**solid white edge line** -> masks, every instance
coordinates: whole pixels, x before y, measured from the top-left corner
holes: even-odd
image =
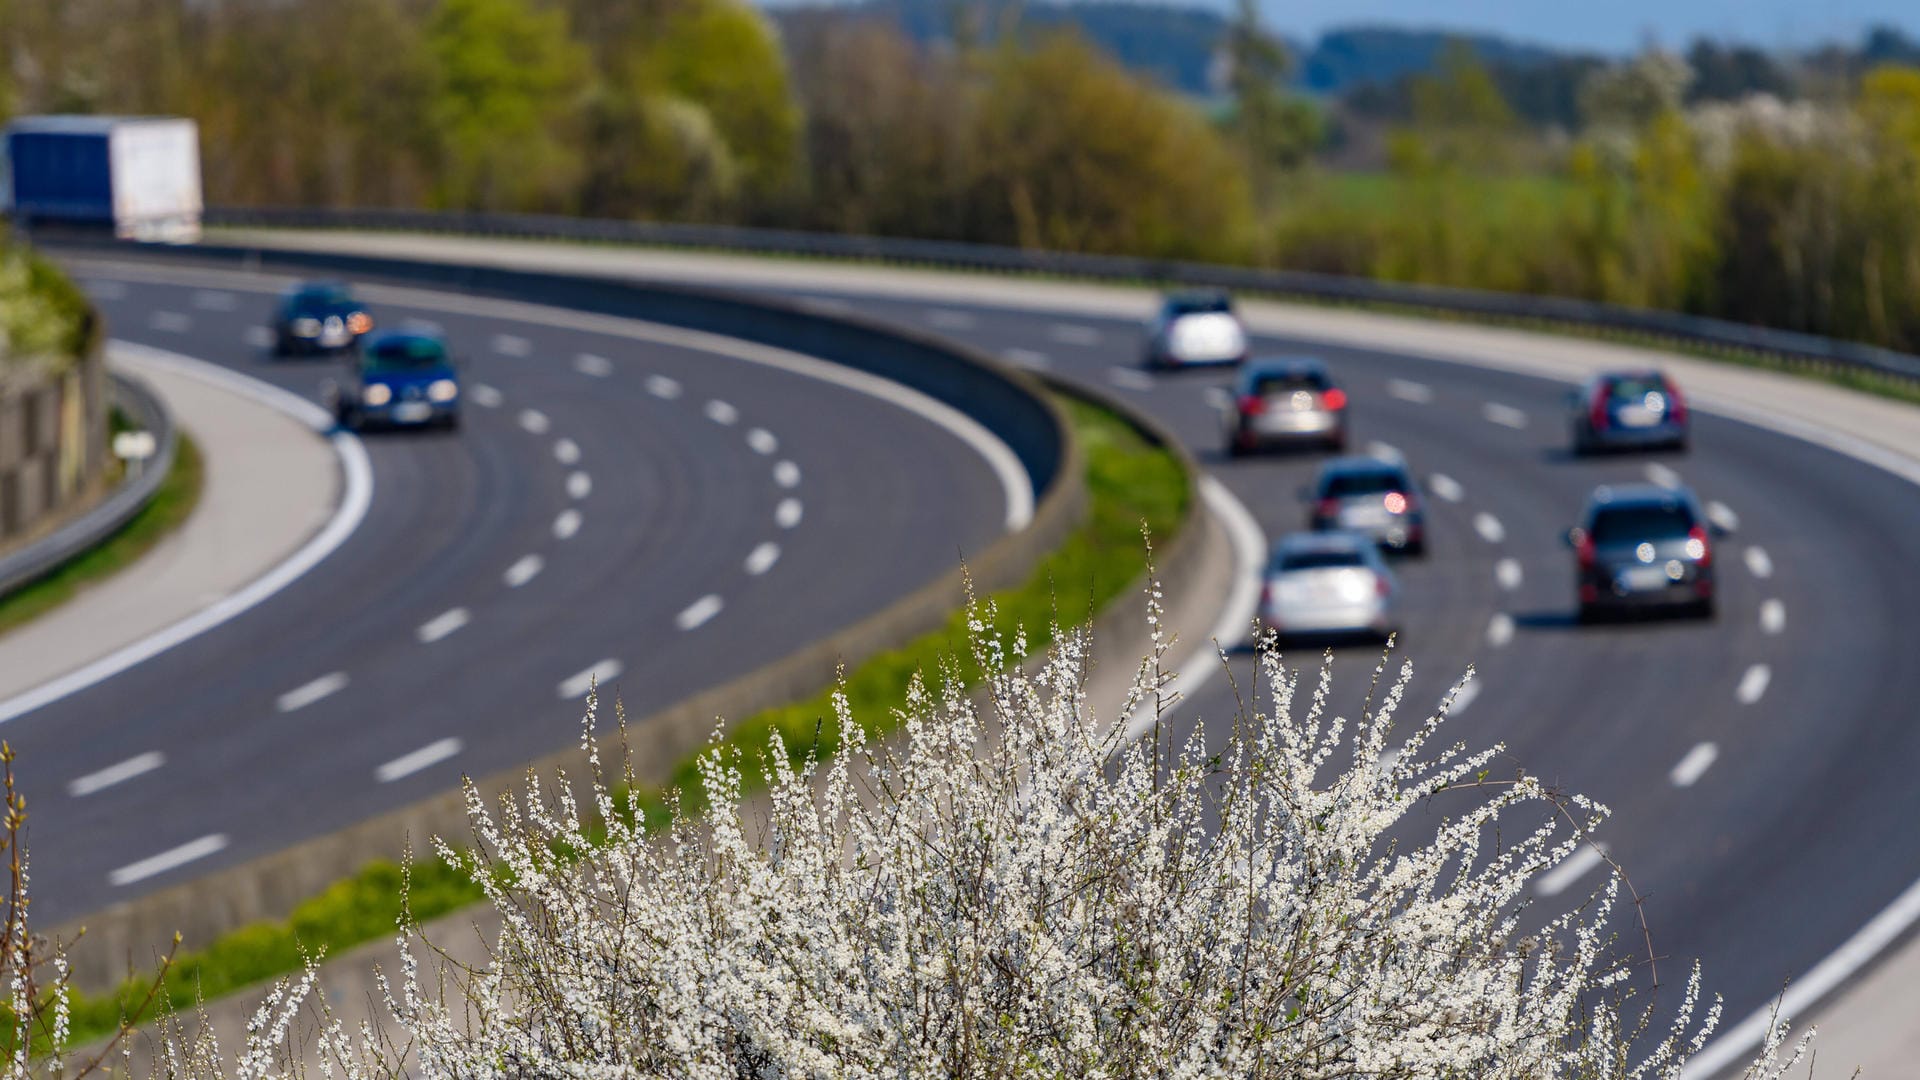
[[[1258,612],[1262,570],[1267,556],[1267,539],[1256,518],[1226,486],[1211,475],[1203,474],[1199,480],[1199,493],[1210,511],[1225,531],[1235,556],[1234,584],[1209,637],[1180,663],[1174,686],[1183,701],[1189,701],[1223,666],[1219,650],[1231,650],[1248,638]],[[1126,718],[1123,739],[1130,744],[1151,731],[1156,719],[1152,702],[1143,702],[1133,716]]]
[[[133,884],[219,852],[229,844],[226,834],[215,833],[207,835],[111,871],[108,876],[109,884],[117,887]]]
[[[261,380],[180,354],[116,340],[109,343],[109,351],[136,356],[147,363],[242,394],[294,418],[330,441],[344,477],[339,503],[323,528],[289,557],[248,584],[203,609],[88,664],[0,702],[0,723],[7,722],[106,680],[154,656],[237,617],[293,583],[342,545],[364,520],[374,491],[373,475],[364,445],[351,432],[333,431],[334,418],[320,406]]]
[[[375,770],[376,779],[383,784],[396,781],[454,757],[464,749],[464,743],[457,737],[446,737],[384,763]]]
[[[75,778],[66,785],[69,795],[76,798],[88,796],[104,789],[130,780],[162,767],[165,762],[165,755],[158,751],[149,751]]]
[[[443,312],[477,315],[604,334],[707,352],[829,383],[905,409],[947,431],[983,458],[1000,483],[1005,497],[1005,532],[1016,532],[1030,524],[1036,503],[1031,478],[1012,448],[973,417],[918,390],[873,374],[800,353],[707,332],[520,301],[471,299],[423,288],[367,286],[360,293],[368,300]],[[80,271],[99,274],[105,266],[121,278],[179,284],[191,281],[215,281],[240,291],[271,293],[293,279],[281,275],[249,274],[231,271],[170,268],[157,273],[149,265],[85,259],[74,261]],[[669,379],[659,383],[647,380],[650,393],[672,384],[676,394],[681,387]]]

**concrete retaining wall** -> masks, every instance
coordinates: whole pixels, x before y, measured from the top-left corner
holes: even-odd
[[[0,358],[0,553],[18,549],[97,496],[107,460],[108,385],[104,363],[96,348],[72,364],[44,365]]]

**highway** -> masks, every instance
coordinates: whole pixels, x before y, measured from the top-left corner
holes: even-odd
[[[107,896],[106,874],[161,847],[224,831],[231,843],[194,869],[244,857],[443,788],[458,771],[489,772],[566,742],[573,710],[555,688],[605,657],[663,701],[773,657],[925,580],[998,534],[1004,501],[990,468],[959,439],[884,403],[719,358],[491,317],[462,310],[376,306],[384,320],[437,320],[500,399],[457,438],[368,438],[376,479],[373,512],[341,553],[259,611],[97,688],[7,724],[6,736],[57,782],[136,750],[126,729],[170,752],[167,772],[78,799],[55,793],[41,802],[35,844],[83,836],[104,849],[72,866],[36,865],[37,901],[73,912]],[[1449,730],[1472,745],[1504,741],[1510,762],[1614,808],[1601,836],[1642,893],[1670,987],[1697,956],[1736,1021],[1836,947],[1920,875],[1919,794],[1907,775],[1920,754],[1920,670],[1905,657],[1909,615],[1920,608],[1920,490],[1844,454],[1696,408],[1693,452],[1576,459],[1568,455],[1562,384],[1509,372],[1262,337],[1255,351],[1323,356],[1353,400],[1354,448],[1398,451],[1428,489],[1429,557],[1397,564],[1406,600],[1402,649],[1418,666],[1415,701],[1432,704],[1470,664],[1481,673]],[[1165,421],[1246,509],[1266,542],[1302,526],[1314,455],[1223,456],[1217,404],[1229,373],[1144,374],[1137,322],[868,292],[780,291],[933,331],[1116,393]],[[1596,483],[1646,479],[1689,484],[1733,530],[1718,546],[1719,619],[1579,627],[1572,618],[1572,558],[1559,539]],[[226,363],[312,397],[324,365],[267,363],[245,341],[266,303],[252,291],[230,312],[196,308],[197,286],[92,281],[117,335]],[[463,740],[457,757],[383,784],[377,768],[450,736]],[[1226,679],[1202,685],[1176,718],[1226,724],[1235,704]],[[1341,651],[1339,703],[1356,709],[1374,652]],[[275,698],[336,671],[349,675],[339,691],[283,714]],[[1600,882],[1598,865],[1548,879],[1544,902],[1571,902]],[[685,632],[673,620],[703,595],[725,598],[711,621]],[[457,607],[472,620],[431,645],[415,631]],[[779,561],[756,576],[742,562],[763,541],[780,544]],[[803,478],[794,496],[771,475],[775,458],[795,461]],[[518,589],[500,576],[527,555],[545,567]],[[773,515],[787,497],[805,497],[803,520],[782,530]],[[763,456],[745,442],[754,426],[778,438],[778,453]],[[552,526],[571,508],[585,521],[562,540]],[[571,498],[567,477],[589,471],[591,493]],[[734,405],[735,423],[716,422],[704,402]],[[555,460],[559,439],[578,443],[578,463]],[[1252,667],[1243,651],[1234,660],[1242,688]],[[162,823],[131,831],[130,816]]]
[[[1001,475],[970,441],[897,402],[741,357],[664,343],[632,323],[633,336],[586,328],[555,308],[509,318],[470,298],[413,291],[366,290],[382,325],[437,325],[467,364],[467,416],[462,432],[366,434],[373,493],[364,521],[335,553],[267,602],[126,672],[6,722],[2,732],[20,754],[33,820],[35,913],[55,922],[326,832],[476,777],[516,766],[575,741],[589,671],[646,710],[741,675],[877,610],[986,546],[1007,527],[1009,496]],[[84,280],[117,338],[210,361],[316,400],[336,361],[269,358],[261,334],[283,279],[230,274],[166,275],[172,285],[136,269],[125,277],[90,273]]]
[[[1599,834],[1645,898],[1665,983],[1676,988],[1696,957],[1736,1023],[1837,947],[1920,875],[1920,838],[1905,826],[1920,810],[1910,771],[1920,752],[1913,710],[1920,697],[1920,671],[1905,655],[1912,613],[1920,609],[1920,491],[1907,481],[1835,452],[1696,408],[1693,451],[1576,459],[1567,452],[1566,384],[1512,373],[1267,337],[1255,337],[1255,354],[1323,356],[1353,401],[1353,452],[1392,447],[1428,488],[1429,557],[1395,563],[1405,594],[1403,652],[1418,670],[1412,702],[1423,717],[1470,664],[1480,673],[1447,730],[1473,747],[1503,741],[1510,764],[1608,804],[1616,816]],[[1299,496],[1320,460],[1312,454],[1230,459],[1223,453],[1217,402],[1232,378],[1222,370],[1150,375],[1140,370],[1138,322],[931,299],[783,290],[963,339],[1018,364],[1040,367],[1115,391],[1168,423],[1248,510],[1268,541],[1303,526],[1307,508]],[[1720,617],[1584,627],[1573,621],[1573,557],[1560,540],[1594,486],[1608,481],[1683,482],[1735,529],[1719,545]],[[1175,737],[1197,717],[1223,729],[1236,707],[1227,679],[1208,680],[1177,717]],[[1598,861],[1579,858],[1543,881],[1542,903],[1573,903],[1602,882]],[[1337,654],[1337,703],[1357,713],[1378,650],[1356,647]],[[1619,921],[1621,955],[1644,951],[1629,914]],[[1252,664],[1241,651],[1233,681],[1252,686]],[[1317,648],[1288,657],[1291,666],[1318,666]]]

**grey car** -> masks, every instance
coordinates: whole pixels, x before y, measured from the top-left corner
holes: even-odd
[[[1690,491],[1647,484],[1600,486],[1592,495],[1578,525],[1567,534],[1567,542],[1575,551],[1579,613],[1582,621],[1635,610],[1681,611],[1711,617],[1715,606],[1714,532]]]
[[[1264,576],[1259,618],[1264,626],[1285,637],[1387,636],[1398,631],[1397,610],[1399,584],[1370,537],[1354,532],[1319,532],[1290,534],[1274,546]]]
[[[1258,358],[1244,365],[1234,385],[1231,402],[1225,406],[1225,435],[1228,454],[1237,456],[1265,448],[1282,445],[1306,445],[1341,451],[1347,445],[1347,394],[1335,384],[1325,365],[1314,359]]]
[[[1405,462],[1372,457],[1341,457],[1325,463],[1308,494],[1311,500],[1309,524],[1315,531],[1342,530],[1364,534],[1382,546],[1411,556],[1425,553],[1424,504]]]
[[[1573,450],[1581,455],[1610,450],[1651,449],[1659,448],[1685,450],[1689,441],[1689,412],[1685,399],[1671,379],[1659,370],[1600,373],[1569,395],[1570,420]]]

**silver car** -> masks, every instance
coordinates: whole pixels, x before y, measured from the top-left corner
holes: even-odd
[[[1324,365],[1312,359],[1256,358],[1242,366],[1231,400],[1223,406],[1227,452],[1234,457],[1272,446],[1291,445],[1316,446],[1337,451],[1345,448],[1347,440],[1347,395],[1333,381]]]
[[[1397,610],[1399,586],[1372,539],[1361,533],[1335,531],[1292,534],[1282,539],[1273,550],[1265,574],[1259,615],[1264,626],[1285,637],[1387,636],[1398,631]]]

